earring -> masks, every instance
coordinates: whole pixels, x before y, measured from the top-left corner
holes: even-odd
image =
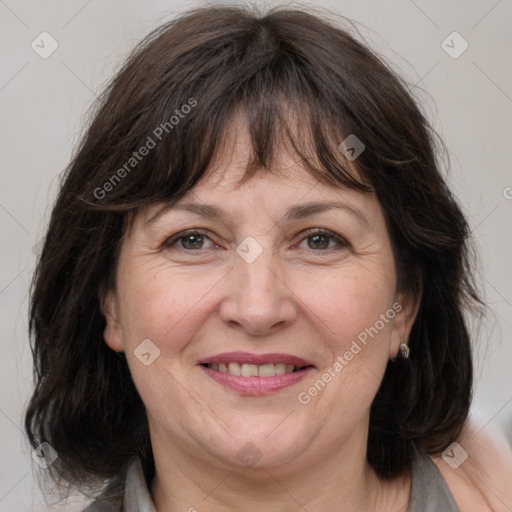
[[[402,341],[399,348],[399,349],[401,357],[405,359],[409,358],[410,349],[407,343],[403,340]]]

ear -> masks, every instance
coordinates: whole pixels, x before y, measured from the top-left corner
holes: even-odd
[[[407,343],[413,325],[418,313],[421,301],[421,297],[417,297],[411,292],[406,292],[402,293],[398,293],[392,308],[396,313],[392,326],[390,350],[389,357],[393,359],[398,355],[400,344],[403,342]]]
[[[122,330],[118,314],[119,310],[117,298],[115,292],[112,290],[107,290],[100,293],[101,310],[106,320],[106,324],[103,336],[106,343],[111,349],[117,352],[120,352],[124,350],[124,344],[122,334]]]

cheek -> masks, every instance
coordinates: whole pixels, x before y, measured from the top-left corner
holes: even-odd
[[[358,334],[374,324],[393,304],[394,290],[394,281],[387,278],[385,274],[358,272],[354,269],[346,270],[315,281],[315,286],[303,290],[301,299],[318,319],[318,324],[323,331],[335,338],[334,343],[340,343],[350,337]]]
[[[396,312],[393,307],[394,299],[394,277],[392,272],[382,272],[375,266],[371,269],[367,266],[352,266],[315,282],[315,287],[308,287],[309,293],[301,292],[307,306],[304,310],[311,321],[315,323],[315,330],[320,333],[320,339],[317,345],[317,357],[323,364],[316,382],[308,391],[303,389],[320,410],[325,406],[327,416],[333,404],[348,417],[360,418],[369,407],[377,391],[388,363],[391,338],[391,331]]]
[[[160,416],[162,420],[170,413],[177,416],[192,407],[195,401],[190,399],[189,393],[183,393],[182,389],[185,382],[193,388],[193,383],[187,375],[187,365],[190,365],[191,357],[184,357],[187,348],[201,326],[204,319],[204,305],[207,301],[208,291],[212,289],[217,280],[190,276],[162,266],[147,268],[142,266],[124,275],[123,279],[124,287],[120,290],[123,306],[122,312],[125,350],[132,376],[139,393],[148,410],[148,414]],[[149,352],[147,359],[142,356]],[[138,348],[145,346],[144,351]]]
[[[396,310],[393,306],[394,289],[386,279],[364,278],[364,274],[353,273],[334,280],[326,280],[322,292],[319,287],[316,293],[308,295],[309,319],[316,320],[316,330],[321,333],[322,343],[318,343],[318,360],[325,361],[316,378],[309,388],[303,388],[297,398],[301,404],[307,403],[314,407],[317,415],[326,422],[334,422],[335,428],[339,428],[338,418],[342,418],[346,427],[356,425],[367,413],[378,390],[388,362],[393,320],[396,315]]]
[[[126,285],[120,292],[123,305],[121,313],[126,338],[125,343],[133,349],[144,339],[149,338],[161,349],[162,353],[171,356],[176,354],[193,336],[201,322],[198,316],[219,278],[215,272],[193,275],[189,272],[168,268],[165,263],[157,267],[142,266],[127,270],[123,281]]]

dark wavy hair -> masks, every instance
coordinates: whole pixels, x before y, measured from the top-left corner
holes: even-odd
[[[160,202],[174,203],[206,175],[211,162],[220,149],[235,112],[246,115],[253,149],[243,180],[271,168],[276,151],[286,144],[319,182],[375,194],[383,209],[393,247],[399,290],[412,294],[420,304],[409,338],[410,358],[390,361],[371,407],[367,460],[381,478],[388,479],[410,472],[416,447],[437,455],[459,435],[467,419],[472,395],[472,355],[466,312],[483,306],[473,280],[469,225],[440,173],[440,159],[447,152],[405,83],[388,64],[346,29],[331,22],[332,14],[300,8],[277,7],[262,13],[251,7],[224,5],[187,11],[153,31],[135,49],[100,98],[87,129],[62,180],[32,282],[30,312],[31,345],[35,366],[35,387],[25,415],[26,430],[33,447],[46,440],[60,455],[50,468],[54,478],[80,487],[111,480],[125,469],[132,456],[140,457],[148,482],[155,470],[144,405],[132,380],[125,355],[109,349],[103,338],[105,320],[100,306],[104,291],[114,287],[118,251],[130,222],[142,207]],[[352,133],[366,146],[355,162],[357,178],[339,144]]]

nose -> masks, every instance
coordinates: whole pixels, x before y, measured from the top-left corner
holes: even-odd
[[[233,327],[243,330],[248,334],[254,336],[260,336],[269,335],[293,323],[297,316],[297,311],[292,297],[294,292],[287,286],[285,274],[282,270],[281,266],[274,258],[271,249],[265,249],[262,254],[250,263],[235,254],[235,263],[226,278],[227,282],[227,292],[219,311],[222,321]]]

